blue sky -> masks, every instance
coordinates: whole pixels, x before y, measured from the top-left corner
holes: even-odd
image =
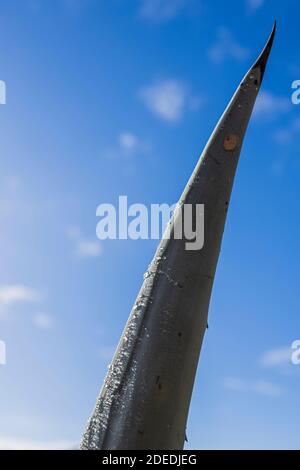
[[[0,339],[6,343],[7,365],[0,365],[0,447],[66,448],[77,444],[92,409],[113,352],[156,246],[156,241],[99,241],[96,237],[96,207],[103,202],[117,203],[119,195],[127,195],[130,203],[174,203],[178,199],[202,149],[232,93],[264,45],[276,17],[279,27],[257,106],[245,140],[235,184],[210,309],[209,328],[204,341],[189,418],[187,448],[298,448],[300,367],[289,364],[290,344],[300,338],[299,263],[299,165],[300,106],[291,105],[291,82],[300,78],[298,39],[299,4],[295,1],[285,2],[254,0],[245,1],[169,0],[0,0],[1,79],[7,84],[7,104],[0,106],[1,141],[0,210],[1,225],[0,316]]]

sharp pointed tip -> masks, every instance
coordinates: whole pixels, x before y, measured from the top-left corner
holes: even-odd
[[[253,68],[255,68],[259,67],[261,72],[261,81],[262,81],[264,74],[269,55],[271,51],[276,31],[277,24],[276,19],[275,19],[271,33],[263,50],[254,65]]]
[[[277,25],[277,21],[275,18],[273,25],[272,32],[271,30],[270,38],[272,41],[272,43],[276,32]]]

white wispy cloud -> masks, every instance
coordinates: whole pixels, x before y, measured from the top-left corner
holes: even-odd
[[[99,241],[93,240],[78,240],[76,247],[76,251],[78,255],[85,257],[96,257],[101,255],[102,253],[102,246]]]
[[[283,347],[270,350],[264,353],[260,359],[260,364],[265,367],[274,367],[284,365],[291,363],[291,358],[292,352],[291,347],[286,346],[288,347]]]
[[[262,90],[259,94],[255,104],[254,113],[257,116],[265,118],[266,117],[273,118],[277,117],[283,113],[288,112],[291,108],[291,104],[289,99],[281,96],[277,96],[270,92]]]
[[[169,79],[167,80],[162,80],[141,88],[139,92],[140,97],[148,109],[163,120],[170,122],[175,122],[180,120],[183,114],[186,109],[197,109],[201,104],[201,100],[191,94],[187,86],[183,83],[174,79]]]
[[[53,318],[52,316],[48,314],[43,312],[40,312],[33,315],[33,322],[38,328],[45,329],[50,329],[53,325]]]
[[[131,155],[144,154],[148,152],[150,146],[146,142],[140,139],[137,135],[130,131],[124,131],[120,133],[118,141],[118,150],[122,153],[120,154]]]
[[[109,160],[124,160],[128,166],[128,163],[133,163],[134,161],[131,157],[142,156],[148,156],[150,152],[150,147],[149,143],[143,140],[134,133],[132,131],[124,130],[117,137],[115,144],[107,148],[104,153],[105,158]],[[129,161],[128,156],[132,159]]]
[[[0,286],[0,305],[5,306],[9,306],[15,304],[15,303],[28,302],[30,303],[40,301],[42,297],[42,293],[37,290],[30,287],[24,285],[20,285],[16,284],[17,285],[4,285]]]
[[[78,444],[70,441],[63,441],[65,440],[57,441],[38,441],[26,439],[9,438],[0,436],[0,450],[71,450],[80,448]]]
[[[263,6],[264,2],[264,0],[246,0],[246,2],[248,9],[252,12],[253,12],[259,9]]]
[[[293,121],[292,121],[288,127],[286,127],[276,130],[273,135],[275,141],[281,144],[285,145],[289,143],[299,136],[300,130],[300,118],[298,118]]]
[[[185,9],[191,2],[191,0],[142,0],[141,5],[140,11],[140,15],[145,18],[149,19],[153,21],[168,21],[173,19]]]
[[[139,141],[137,137],[133,133],[129,132],[122,132],[119,137],[119,142],[122,149],[131,153],[137,150],[139,146]]]
[[[227,389],[236,392],[248,392],[271,397],[276,397],[281,396],[284,392],[283,388],[276,384],[272,382],[264,380],[245,380],[235,377],[226,377],[223,381],[223,386]]]
[[[74,252],[77,256],[82,257],[97,257],[101,255],[103,251],[101,242],[96,239],[90,239],[83,237],[80,228],[76,226],[71,226],[67,231],[68,236],[72,240],[74,247]]]
[[[208,53],[211,60],[216,63],[220,63],[228,59],[232,59],[240,61],[246,59],[249,53],[248,49],[240,45],[234,38],[230,31],[226,28],[220,28],[217,35],[217,39],[215,43],[209,48]]]

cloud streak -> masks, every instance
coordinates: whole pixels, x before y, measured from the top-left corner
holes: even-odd
[[[252,12],[254,12],[262,7],[264,3],[264,0],[246,0],[247,5],[248,9]]]
[[[274,367],[284,365],[291,363],[291,359],[292,351],[290,347],[283,347],[281,348],[273,349],[268,351],[264,353],[260,359],[260,364],[265,367]]]
[[[140,11],[141,17],[154,21],[162,22],[163,21],[169,21],[173,19],[181,13],[189,4],[191,0],[142,0]]]
[[[226,377],[223,382],[223,386],[228,390],[236,392],[248,393],[252,393],[264,396],[273,397],[278,397],[283,395],[284,391],[281,387],[277,385],[272,382],[264,380],[255,380],[251,381],[249,380],[245,380],[235,377]]]
[[[217,63],[221,63],[227,60],[234,59],[232,60],[242,61],[248,57],[249,53],[248,49],[242,46],[235,40],[230,31],[226,28],[220,28],[217,35],[217,39],[215,43],[209,48],[208,53],[210,58],[212,62]]]
[[[47,330],[51,328],[53,325],[53,320],[52,316],[46,313],[41,312],[33,315],[33,321],[34,325],[41,329]]]
[[[277,130],[273,135],[276,142],[280,144],[285,145],[291,142],[296,138],[299,136],[300,130],[300,119],[298,118],[296,119],[290,123],[289,127],[282,128]]]
[[[162,80],[141,88],[139,92],[139,96],[147,108],[154,114],[165,121],[172,123],[179,121],[182,117],[184,112],[188,109],[196,109],[200,106],[201,102],[197,97],[192,96],[185,84],[175,79],[170,79],[166,80]]]
[[[96,239],[88,239],[82,236],[81,231],[79,227],[73,227],[68,228],[68,235],[72,240],[74,244],[74,253],[79,257],[88,258],[97,257],[101,255],[103,251],[101,243]]]
[[[102,253],[102,248],[101,244],[97,241],[91,240],[79,240],[76,245],[76,252],[79,256],[86,257],[97,257],[101,255]]]
[[[73,442],[61,440],[62,441],[37,441],[25,439],[7,438],[0,438],[0,450],[67,450],[78,449],[79,445]]]
[[[258,96],[254,109],[254,115],[263,118],[275,118],[282,114],[287,112],[291,110],[291,104],[289,99],[281,96],[277,96],[270,92],[262,90]]]
[[[128,163],[133,163],[136,156],[148,156],[151,149],[151,147],[148,142],[141,140],[136,134],[130,131],[126,130],[121,132],[117,137],[116,143],[107,148],[104,152],[105,158],[109,160],[116,160],[120,161],[123,160],[127,165],[128,170]]]
[[[9,306],[13,305],[17,303],[25,302],[32,303],[41,300],[42,294],[37,290],[27,286],[23,285],[4,285],[0,287],[0,305],[5,306]]]

